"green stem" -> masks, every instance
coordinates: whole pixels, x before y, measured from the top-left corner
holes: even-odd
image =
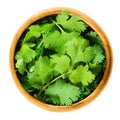
[[[51,21],[59,28],[62,33],[65,31],[59,26],[61,25],[58,25],[58,23],[52,19],[50,18]]]
[[[43,91],[51,84],[58,80],[58,79],[62,78],[66,75],[70,74],[70,71],[69,71],[66,73],[62,74],[59,76],[55,78],[48,83],[44,86],[43,87],[39,92],[38,95],[39,97]]]
[[[43,42],[42,40],[39,40],[39,42],[37,46],[36,45],[36,49],[38,49],[42,46]]]
[[[44,86],[43,87],[39,92],[38,95],[39,97],[40,95],[48,86],[56,81],[61,78],[62,78],[62,77],[64,74],[61,75],[55,78]]]

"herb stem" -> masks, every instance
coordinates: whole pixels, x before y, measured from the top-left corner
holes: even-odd
[[[39,92],[38,95],[39,97],[40,95],[49,85],[53,83],[59,79],[64,77],[65,75],[69,74],[69,72],[67,73],[61,74],[61,75],[55,78],[48,83],[44,86],[43,87]]]
[[[38,49],[42,46],[43,42],[44,41],[39,40],[39,42],[37,46],[36,45],[36,49]]]
[[[57,25],[59,24],[51,18],[49,19],[59,28],[62,33],[65,31],[59,26],[61,25]]]

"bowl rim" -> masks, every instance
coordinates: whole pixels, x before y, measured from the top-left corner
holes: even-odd
[[[38,106],[47,110],[61,112],[69,111],[74,110],[80,108],[81,108],[94,100],[102,91],[105,87],[108,82],[110,76],[112,71],[113,61],[112,48],[110,44],[109,40],[102,28],[90,17],[82,12],[76,9],[65,7],[52,7],[54,8],[49,8],[41,11],[34,14],[25,21],[20,27],[17,31],[14,37],[10,47],[9,60],[10,64],[10,68],[13,79],[16,85],[22,94],[30,101],[34,104]],[[30,25],[34,22],[49,15],[54,15],[59,13],[63,10],[69,10],[71,15],[75,14],[80,16],[82,20],[90,26],[98,35],[101,39],[104,47],[105,48],[106,58],[107,63],[106,64],[106,68],[104,72],[103,76],[98,86],[97,87],[89,96],[82,100],[75,103],[70,106],[58,106],[45,103],[42,102],[38,100],[29,94],[24,88],[21,84],[16,74],[14,63],[14,57],[15,49],[19,39],[22,34],[27,28]]]

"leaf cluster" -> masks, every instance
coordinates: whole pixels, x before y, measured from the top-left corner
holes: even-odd
[[[49,16],[37,21],[28,27],[28,28],[22,35],[16,48],[15,57],[15,67],[19,78],[22,84],[26,90],[32,95],[41,101],[52,104],[57,105],[71,105],[74,103],[83,99],[93,92],[99,83],[101,79],[105,69],[106,63],[105,51],[100,38],[93,29],[89,27],[86,23],[81,20],[80,16],[75,15],[71,16],[69,15],[69,11],[64,10],[59,15]]]

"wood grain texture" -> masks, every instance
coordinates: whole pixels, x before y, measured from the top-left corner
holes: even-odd
[[[102,91],[105,87],[108,81],[111,74],[113,61],[113,58],[111,46],[107,37],[105,33],[102,29],[95,21],[85,14],[77,10],[69,8],[57,7],[59,8],[51,8],[37,13],[32,16],[19,28],[14,37],[11,45],[9,57],[11,73],[12,73],[13,79],[16,85],[23,95],[30,101],[34,104],[47,110],[61,112],[69,111],[77,109],[82,107],[86,105],[95,99]],[[28,93],[25,90],[21,84],[17,76],[15,69],[14,63],[14,59],[15,49],[19,39],[22,34],[26,29],[27,27],[37,20],[41,19],[42,18],[50,15],[59,14],[62,10],[66,10],[66,9],[70,11],[70,15],[71,15],[75,14],[81,16],[81,19],[86,23],[98,34],[101,39],[105,49],[106,55],[106,61],[107,59],[106,68],[104,74],[101,81],[96,89],[87,97],[85,99],[70,106],[60,106],[50,105],[39,101],[33,97]]]

